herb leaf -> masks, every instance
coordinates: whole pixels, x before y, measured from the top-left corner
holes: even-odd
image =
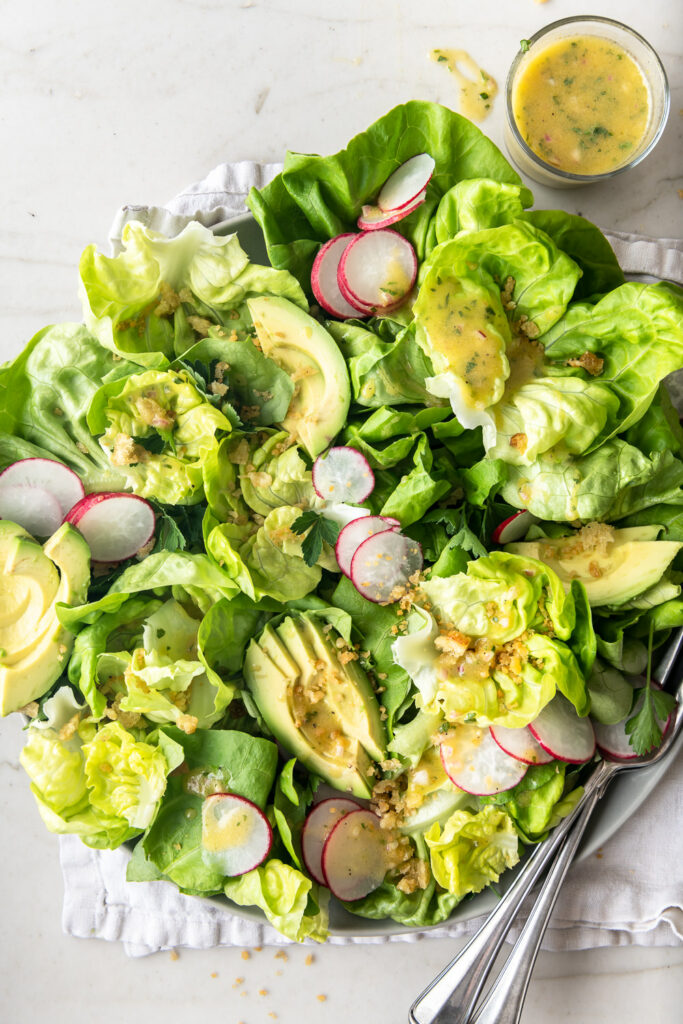
[[[625,729],[630,738],[630,743],[635,753],[642,756],[660,745],[662,738],[662,730],[660,726],[660,721],[665,722],[675,704],[675,698],[670,694],[652,688],[650,680],[647,685],[641,692],[644,698],[642,707],[639,712],[627,721]]]
[[[324,542],[333,545],[337,540],[340,530],[340,525],[325,517],[314,510],[308,509],[292,523],[291,530],[297,534],[306,534],[302,543],[302,554],[306,565],[310,567],[316,564],[321,554]]]
[[[530,47],[530,43],[528,39],[521,39],[520,42],[520,48],[522,52],[527,52]]]

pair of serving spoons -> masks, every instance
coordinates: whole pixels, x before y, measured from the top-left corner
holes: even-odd
[[[585,783],[583,796],[573,811],[553,831],[548,839],[536,846],[505,895],[474,937],[413,1003],[409,1015],[409,1024],[519,1024],[526,994],[538,953],[561,887],[596,805],[617,773],[651,766],[665,758],[673,758],[679,748],[683,721],[683,628],[676,632],[659,664],[657,676],[662,685],[676,688],[677,707],[661,746],[648,755],[626,761],[600,760]],[[556,853],[555,858],[520,935],[483,1003],[475,1011],[475,1006],[503,943],[523,902]]]

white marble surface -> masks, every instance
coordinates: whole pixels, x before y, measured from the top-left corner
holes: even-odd
[[[113,211],[124,202],[163,202],[220,161],[244,158],[279,160],[286,147],[331,153],[393,104],[415,97],[455,104],[455,87],[443,68],[427,61],[432,47],[466,47],[502,84],[519,39],[551,20],[587,11],[621,19],[643,33],[661,53],[672,83],[672,113],[663,141],[642,167],[610,184],[569,193],[534,188],[538,203],[582,212],[605,228],[680,236],[683,223],[681,164],[683,88],[679,49],[683,26],[683,10],[677,0],[605,0],[601,4],[556,0],[541,5],[529,0],[426,0],[416,4],[393,0],[129,0],[104,5],[87,0],[4,0],[0,8],[0,186],[3,192],[0,225],[0,360],[12,355],[45,323],[79,317],[75,271],[80,250],[90,241],[104,242]],[[9,720],[0,727],[0,809],[5,837],[0,887],[3,916],[0,944],[0,1018],[4,1024],[23,1024],[31,1015],[51,1022],[167,1021],[170,1012],[188,1023],[218,1017],[228,1024],[269,1024],[273,1012],[281,1024],[309,1020],[337,1024],[353,1018],[375,1024],[399,1024],[412,998],[453,954],[452,944],[436,940],[415,946],[320,949],[309,967],[303,949],[293,949],[286,965],[266,950],[243,962],[239,951],[183,952],[176,963],[167,954],[130,962],[117,945],[63,938],[60,928],[61,882],[55,840],[44,832],[18,764],[20,724]],[[523,1018],[524,1024],[621,1022],[667,1024],[677,1019],[683,980],[683,949],[607,949],[598,952],[541,955]],[[502,139],[502,101],[500,95],[485,129],[498,144]]]

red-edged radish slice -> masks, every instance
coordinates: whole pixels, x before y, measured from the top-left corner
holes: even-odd
[[[302,830],[301,841],[303,861],[311,877],[320,884],[326,885],[325,879],[322,872],[322,854],[325,841],[338,821],[347,814],[358,810],[360,806],[349,798],[328,798],[320,802],[311,810],[306,819]]]
[[[243,797],[226,793],[218,793],[208,796],[204,801],[202,812],[202,860],[227,876],[238,876],[256,868],[265,860],[271,849],[273,838],[271,826],[266,816],[256,804]]]
[[[639,756],[634,750],[630,742],[630,734],[625,733],[625,724],[642,709],[645,695],[641,693],[633,709],[621,722],[611,725],[606,725],[593,721],[593,728],[595,733],[598,749],[606,756],[618,760],[629,760]],[[657,722],[660,728],[663,740],[671,721],[670,713],[665,721],[657,717]]]
[[[418,195],[425,189],[433,174],[435,166],[435,160],[427,153],[420,153],[408,159],[395,170],[385,182],[378,196],[377,205],[380,209],[387,211],[397,210],[413,202]]]
[[[513,542],[522,539],[526,534],[531,525],[539,521],[537,517],[532,515],[527,509],[516,513],[498,525],[493,532],[492,537],[493,542],[501,545]]]
[[[389,529],[366,539],[360,544],[352,558],[350,577],[357,590],[367,599],[377,603],[388,603],[398,600],[405,586],[413,576],[421,571],[423,564],[421,544],[393,529]]]
[[[89,545],[93,561],[101,562],[119,562],[133,556],[153,538],[155,527],[155,514],[150,504],[139,496],[118,492],[89,493],[68,512],[66,519],[80,531]]]
[[[398,305],[411,291],[417,275],[417,257],[411,243],[397,232],[386,228],[358,234],[348,245],[341,256],[338,271],[338,280],[340,291],[347,301],[371,312],[390,309]]]
[[[390,521],[381,516],[366,516],[353,521],[344,527],[340,533],[335,546],[335,553],[338,565],[343,574],[350,578],[353,556],[362,542],[370,537],[388,530],[396,530],[395,520]]]
[[[33,535],[40,537],[48,537],[61,525],[63,514],[58,499],[46,488],[17,484],[0,487],[0,518],[13,521]]]
[[[488,728],[482,728],[475,725],[457,724],[440,745],[440,755],[444,770],[453,783],[464,792],[479,796],[493,795],[512,788],[518,784],[527,772],[527,765],[504,752],[493,739]]]
[[[509,728],[498,726],[492,726],[490,730],[492,738],[505,753],[528,765],[545,764],[553,760],[553,756],[543,749],[527,727],[519,728]]]
[[[324,310],[333,316],[342,319],[357,318],[367,315],[362,309],[349,303],[340,292],[337,277],[338,266],[342,254],[351,240],[356,237],[354,233],[346,233],[337,236],[323,245],[316,256],[311,273],[311,287],[317,301]]]
[[[85,495],[84,487],[79,477],[62,463],[44,458],[29,458],[14,463],[6,468],[0,475],[0,489],[12,485],[39,487],[46,490],[55,497],[60,506],[63,516]]]
[[[397,210],[391,211],[385,211],[375,205],[364,205],[356,224],[361,230],[370,231],[385,228],[404,219],[415,211],[426,201],[426,191],[422,191],[412,202]]]
[[[559,691],[528,727],[543,749],[555,758],[571,763],[584,763],[592,758],[595,752],[596,742],[593,727],[589,719],[579,717],[571,703]]]
[[[312,468],[312,482],[317,495],[327,501],[358,503],[364,501],[371,494],[375,484],[374,474],[366,458],[354,448],[343,446],[329,448],[325,453],[317,457]]]
[[[332,829],[324,844],[321,858],[322,870],[327,886],[338,899],[348,901],[360,899],[372,892],[382,883],[389,868],[387,853],[387,835],[382,831],[379,818],[369,810],[357,810],[343,816]]]

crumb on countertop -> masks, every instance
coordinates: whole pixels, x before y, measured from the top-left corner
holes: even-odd
[[[241,958],[246,961],[250,959],[251,955],[249,951],[245,950],[244,949],[241,953]]]
[[[172,949],[169,954],[171,961],[175,961],[179,960],[179,953],[174,949]]]

